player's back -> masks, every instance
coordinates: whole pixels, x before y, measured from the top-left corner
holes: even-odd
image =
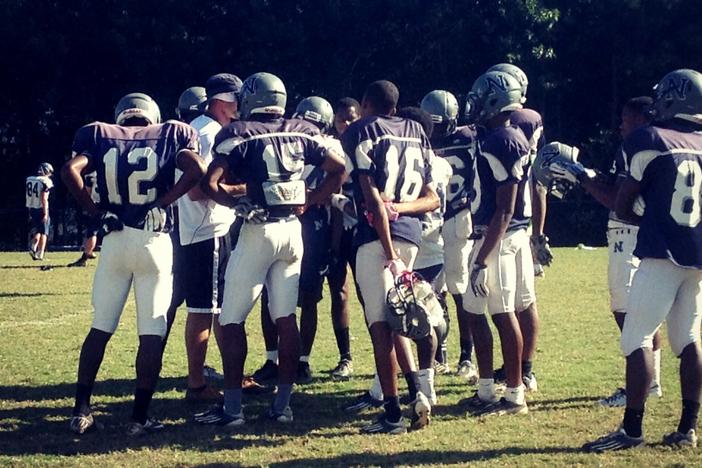
[[[198,150],[198,133],[191,127],[178,121],[169,121],[161,124],[142,126],[123,126],[98,122],[83,126],[76,134],[73,149],[74,154],[84,154],[90,158],[92,168],[96,173],[96,182],[100,208],[115,213],[128,227],[141,228],[146,213],[154,202],[173,186],[177,153],[183,149]]]
[[[26,203],[26,207],[32,209],[37,209],[42,208],[42,197],[44,192],[52,188],[53,184],[49,177],[41,175],[36,175],[34,176],[30,176],[26,178],[25,187]]]
[[[452,175],[447,188],[445,218],[450,219],[459,212],[470,206],[470,194],[473,183],[473,162],[477,149],[477,133],[474,127],[470,126],[459,127],[454,133],[444,137],[432,138],[431,143],[434,153],[444,159],[451,165]]]
[[[532,109],[524,108],[514,111],[510,115],[510,122],[515,126],[521,129],[528,141],[532,152],[532,158],[536,156],[536,152],[545,144],[545,140],[542,117],[539,112]]]
[[[653,126],[644,127],[635,131],[625,140],[623,147],[630,160],[630,176],[639,182],[645,206],[634,254],[641,258],[667,258],[682,266],[702,269],[702,128],[691,124],[674,122],[665,127]]]

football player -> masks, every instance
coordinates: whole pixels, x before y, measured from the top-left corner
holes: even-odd
[[[97,245],[97,237],[99,230],[99,224],[95,218],[87,215],[81,211],[80,218],[84,227],[84,239],[81,257],[74,262],[67,265],[69,267],[86,267],[88,260],[98,258],[94,251]],[[85,188],[89,193],[95,204],[99,202],[99,196],[95,187],[96,181],[96,173],[92,172],[84,177],[84,184]]]
[[[475,160],[474,195],[472,202],[474,243],[469,260],[471,286],[463,297],[465,310],[469,313],[480,374],[477,393],[468,401],[472,413],[479,414],[522,414],[528,412],[524,392],[521,364],[523,342],[515,311],[527,308],[519,291],[520,275],[527,273],[521,266],[525,255],[531,257],[528,237],[519,217],[513,220],[513,214],[520,213],[526,208],[527,172],[530,162],[530,148],[527,139],[519,129],[510,125],[510,112],[521,108],[522,91],[519,82],[509,74],[497,71],[482,74],[474,84],[468,96],[467,120],[479,126],[479,150]],[[493,341],[485,312],[491,315],[500,336],[507,386],[503,399],[497,396],[493,374]],[[528,269],[533,276],[533,266],[530,261]]]
[[[26,204],[29,216],[31,237],[29,248],[29,254],[35,260],[44,260],[44,254],[46,247],[50,223],[49,212],[49,194],[53,187],[53,183],[51,177],[54,171],[53,167],[48,161],[40,164],[37,170],[36,175],[27,177],[25,186]]]
[[[206,383],[204,370],[205,361],[211,328],[216,338],[220,336],[219,322],[212,319],[220,313],[223,298],[225,269],[231,252],[231,242],[229,231],[235,217],[232,209],[208,198],[197,185],[178,201],[179,233],[183,266],[183,284],[185,288],[185,300],[188,312],[185,327],[185,340],[188,363],[188,372],[186,400],[190,402],[221,402],[222,394]],[[206,167],[213,159],[212,150],[216,135],[237,116],[238,106],[237,102],[242,83],[236,75],[221,73],[210,77],[205,84],[207,100],[206,111],[189,123],[199,132],[200,156]]]
[[[667,73],[654,89],[653,125],[636,128],[624,141],[623,150],[630,169],[618,192],[615,209],[618,218],[640,225],[634,254],[642,260],[632,282],[621,339],[621,347],[627,361],[626,380],[626,407],[622,424],[619,429],[583,446],[586,451],[600,452],[638,447],[644,442],[642,427],[645,403],[651,384],[653,369],[652,339],[665,319],[671,348],[681,360],[680,367],[682,411],[677,430],[664,436],[663,443],[675,447],[695,447],[697,443],[696,427],[702,390],[702,350],[700,346],[700,330],[702,315],[702,74],[686,68]],[[645,207],[642,215],[636,213],[634,207],[639,196],[643,198]]]
[[[626,315],[626,306],[633,276],[639,264],[639,260],[633,254],[639,229],[637,225],[619,218],[614,210],[617,193],[628,172],[628,165],[621,150],[615,159],[609,177],[593,171],[586,170],[578,165],[559,164],[551,169],[553,176],[571,184],[579,184],[598,201],[610,210],[607,235],[608,243],[608,280],[611,310],[618,327],[622,331]],[[647,96],[631,98],[622,108],[620,132],[624,140],[637,128],[650,124],[651,117],[650,112],[653,100]],[[654,335],[653,342],[654,372],[650,391],[651,395],[662,397],[662,387],[660,383],[660,330]],[[613,407],[621,407],[626,405],[626,389],[618,388],[609,396],[600,400],[601,405]],[[639,201],[636,209],[640,211],[643,207]]]
[[[134,93],[121,98],[115,109],[115,124],[96,122],[85,126],[77,131],[73,145],[73,158],[63,166],[61,176],[69,191],[87,213],[100,218],[104,235],[102,251],[94,277],[92,302],[94,309],[93,324],[81,348],[75,404],[69,428],[78,435],[97,427],[89,406],[95,379],[103,358],[106,345],[116,329],[131,286],[134,281],[139,341],[136,363],[137,377],[132,420],[127,427],[128,436],[138,436],[163,429],[163,425],[156,420],[148,417],[148,408],[160,373],[162,350],[162,340],[166,332],[166,314],[171,298],[172,245],[167,231],[172,221],[168,207],[198,183],[205,171],[196,152],[198,148],[197,131],[175,120],[160,124],[160,112],[155,102],[146,94]],[[100,202],[95,205],[83,183],[83,175],[96,170]],[[184,173],[174,185],[176,167]]]
[[[366,89],[361,106],[362,119],[351,124],[342,137],[342,144],[346,153],[352,158],[356,209],[359,219],[355,243],[359,246],[356,259],[356,276],[373,345],[376,367],[384,398],[385,411],[377,421],[363,428],[365,433],[402,433],[406,431],[400,408],[397,385],[393,334],[385,315],[387,296],[397,277],[411,268],[421,241],[421,224],[418,217],[439,207],[439,199],[431,184],[430,171],[432,154],[427,137],[418,123],[394,116],[399,94],[396,86],[388,81],[382,80],[371,83]],[[413,404],[413,425],[419,426],[427,424],[431,409],[427,397],[430,393],[430,382],[426,379],[419,384],[422,390]],[[433,334],[418,343],[420,369],[432,369],[436,338]]]
[[[435,154],[449,163],[452,169],[452,175],[447,187],[445,212],[441,236],[443,240],[444,248],[445,282],[449,292],[452,296],[456,307],[459,332],[460,355],[458,361],[457,374],[466,378],[470,385],[476,385],[478,378],[478,372],[471,359],[473,345],[468,316],[462,305],[462,297],[469,285],[469,269],[468,261],[473,242],[470,238],[472,230],[472,220],[470,210],[470,194],[473,177],[473,161],[477,145],[476,131],[472,125],[457,128],[458,112],[458,103],[454,95],[444,90],[434,90],[424,96],[421,102],[421,108],[430,113],[434,123],[431,144]],[[448,372],[448,362],[443,362],[444,370]]]
[[[219,319],[222,330],[222,358],[224,370],[224,406],[196,415],[196,422],[233,427],[245,424],[241,402],[243,373],[247,347],[244,323],[265,285],[268,292],[269,311],[277,327],[280,354],[277,393],[267,416],[278,423],[293,422],[293,414],[289,404],[298,364],[300,340],[295,314],[303,249],[301,227],[296,215],[306,207],[322,204],[341,186],[344,168],[343,158],[321,141],[317,127],[300,119],[283,119],[287,95],[283,81],[270,73],[257,73],[244,80],[239,102],[242,121],[233,123],[219,133],[215,142],[215,157],[202,184],[203,189],[215,202],[234,207],[238,202],[221,183],[239,176],[244,181],[247,200],[265,210],[265,215],[247,221],[242,227],[236,247],[227,265],[223,306]],[[327,175],[314,191],[307,194],[303,174],[305,164],[320,165]]]
[[[510,116],[510,123],[522,130],[529,143],[530,151],[530,162],[525,175],[528,181],[523,190],[525,201],[523,209],[514,212],[512,224],[526,230],[531,222],[530,252],[526,251],[518,259],[518,268],[524,272],[518,275],[520,283],[518,288],[519,302],[524,305],[525,309],[517,309],[517,317],[524,343],[522,361],[523,380],[527,391],[538,391],[537,379],[532,371],[532,361],[535,353],[539,326],[540,322],[536,302],[534,275],[528,271],[532,262],[536,274],[543,276],[543,267],[552,264],[553,256],[547,238],[543,233],[547,208],[547,190],[530,176],[532,163],[538,151],[545,143],[541,114],[534,110],[523,107],[512,112]],[[488,71],[501,71],[509,74],[519,81],[522,96],[521,103],[525,103],[527,99],[528,77],[518,66],[506,63],[493,65]],[[495,380],[501,382],[505,380],[504,367],[495,370]]]

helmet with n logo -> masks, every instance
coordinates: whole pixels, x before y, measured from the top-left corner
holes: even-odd
[[[516,78],[519,83],[520,83],[522,91],[522,103],[526,102],[526,97],[528,85],[528,78],[522,69],[515,65],[508,63],[502,63],[491,66],[487,71],[489,72],[494,71],[499,71],[507,73]]]
[[[654,88],[654,101],[652,109],[654,121],[663,122],[676,118],[682,119],[702,124],[702,74],[694,70],[688,69],[679,69],[665,75]]]
[[[469,123],[482,123],[501,113],[522,109],[522,95],[521,86],[518,80],[508,73],[499,71],[491,71],[483,74],[474,83],[468,95],[468,100],[466,104],[466,117]]]
[[[286,89],[282,81],[276,76],[272,74],[264,72],[259,72],[248,77],[243,83],[240,95],[239,108],[242,119],[248,119],[254,114],[261,114],[284,115],[287,98]]]

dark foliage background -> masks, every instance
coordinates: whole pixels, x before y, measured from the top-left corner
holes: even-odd
[[[227,70],[243,78],[256,71],[270,71],[282,77],[288,88],[290,107],[305,95],[318,94],[333,100],[346,95],[359,97],[368,81],[385,77],[400,86],[402,104],[415,104],[429,90],[444,87],[463,97],[479,73],[496,62],[509,61],[519,65],[530,75],[529,105],[544,115],[547,139],[580,145],[585,163],[606,170],[618,143],[616,131],[620,106],[629,97],[649,93],[652,85],[668,70],[683,67],[702,69],[702,3],[698,0],[355,0],[213,0],[205,2],[178,0],[106,0],[96,1],[0,0],[5,19],[0,24],[0,37],[4,58],[0,73],[0,154],[4,165],[0,173],[0,245],[18,247],[23,245],[25,222],[23,183],[41,161],[50,161],[57,169],[69,155],[72,136],[77,127],[94,120],[111,120],[114,103],[126,92],[144,91],[156,99],[166,117],[172,116],[178,95],[186,87],[202,83],[209,75]],[[586,195],[575,190],[565,201],[551,203],[547,229],[554,244],[603,243],[606,212]],[[79,242],[71,222],[75,213],[61,186],[52,197],[56,242]]]

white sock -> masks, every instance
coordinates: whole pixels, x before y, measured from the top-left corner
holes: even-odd
[[[302,362],[308,363],[309,361],[309,355],[299,356],[299,361]]]
[[[653,358],[654,368],[653,377],[651,385],[652,387],[659,386],[660,384],[661,359],[661,350],[659,349],[654,351],[653,352]]]
[[[480,378],[478,382],[478,391],[477,393],[479,398],[484,401],[496,401],[496,394],[495,383],[493,378],[488,379],[486,378]]]
[[[524,385],[520,385],[515,388],[507,388],[504,395],[505,399],[513,403],[520,405],[525,404],[525,389]]]
[[[278,350],[274,350],[272,351],[266,351],[266,359],[272,361],[277,364],[278,362]]]
[[[376,373],[372,384],[369,390],[370,395],[374,398],[378,399],[379,400],[384,400],[384,396],[378,375],[377,373]]]
[[[434,374],[435,372],[433,368],[426,369],[420,369],[417,374],[418,377],[419,389],[430,401],[431,405],[437,405],[437,400],[436,393],[434,387]]]

